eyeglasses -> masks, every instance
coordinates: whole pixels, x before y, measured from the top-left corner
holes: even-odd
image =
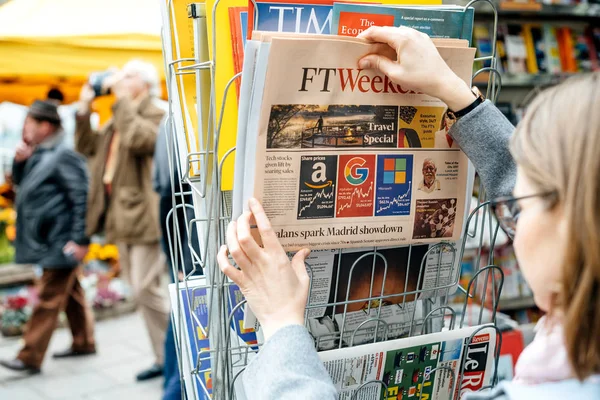
[[[521,212],[521,208],[519,202],[524,199],[539,197],[555,196],[556,192],[552,191],[552,192],[541,193],[518,197],[508,196],[498,198],[489,202],[490,206],[496,217],[502,230],[506,233],[509,238],[514,239],[516,231],[517,222]]]

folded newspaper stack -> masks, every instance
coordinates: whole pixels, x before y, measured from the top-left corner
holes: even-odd
[[[493,380],[494,366],[494,358],[497,342],[497,332],[495,328],[491,327],[472,327],[420,336],[364,345],[351,348],[327,351],[319,354],[339,393],[339,400],[403,399],[407,398],[444,400],[459,399],[467,392],[474,392],[491,385]]]
[[[357,62],[363,56],[373,51],[373,44],[351,37],[254,32],[253,39],[247,42],[241,83],[233,207],[233,218],[240,215],[251,196],[261,201],[284,248],[291,251],[306,247],[321,249],[405,245],[415,243],[429,244],[444,241],[457,241],[461,236],[470,195],[472,170],[466,157],[447,134],[450,126],[446,105],[438,99],[403,88],[376,71],[358,69]],[[434,39],[439,52],[456,74],[469,83],[476,49],[469,48],[467,39]]]

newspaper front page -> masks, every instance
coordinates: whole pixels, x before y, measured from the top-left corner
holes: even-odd
[[[261,201],[284,248],[291,251],[306,247],[321,249],[400,245],[458,240],[462,232],[469,173],[468,159],[447,134],[450,124],[445,115],[447,108],[440,100],[402,88],[375,71],[357,69],[357,61],[373,49],[372,45],[356,40],[274,37],[268,48],[268,64],[256,66],[257,75],[266,76],[259,115],[254,157],[246,156],[245,167],[252,163],[253,175],[244,177],[252,180],[253,191],[243,196],[253,195]],[[437,47],[443,58],[460,77],[469,83],[475,49],[466,47]],[[454,39],[449,45],[460,43]]]
[[[449,400],[457,398],[467,392],[476,391],[490,384],[492,380],[496,342],[496,331],[492,328],[487,328],[477,332],[480,327],[471,327],[463,329],[383,342],[318,353],[339,392],[339,400],[361,400],[414,398],[423,399]],[[387,388],[376,382],[384,382]],[[359,391],[359,386],[367,384]]]
[[[441,248],[430,248],[429,244],[389,248],[371,248],[313,251],[306,261],[312,281],[308,304],[308,328],[315,339],[318,351],[372,342],[376,338],[396,339],[407,336],[414,320],[423,317],[421,300],[434,294],[428,288],[446,288],[446,293],[450,293],[457,287],[453,284],[458,281],[458,256],[455,248],[449,245]],[[413,331],[421,328],[415,325]]]

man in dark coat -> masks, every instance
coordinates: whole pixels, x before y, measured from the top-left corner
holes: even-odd
[[[0,362],[7,369],[38,374],[61,309],[65,311],[73,336],[72,346],[66,351],[55,354],[56,358],[96,353],[93,332],[93,316],[86,303],[84,291],[78,280],[78,264],[86,256],[89,240],[85,233],[85,223],[88,186],[88,178],[85,159],[62,144],[63,134],[56,105],[47,101],[36,101],[30,108],[23,127],[23,140],[17,146],[13,167],[13,182],[17,186],[16,207],[17,212],[16,263],[31,263],[40,265],[43,269],[40,285],[39,302],[33,311],[24,335],[24,346],[14,360]]]

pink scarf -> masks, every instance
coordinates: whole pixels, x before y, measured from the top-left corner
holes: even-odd
[[[559,323],[551,324],[546,317],[542,317],[536,326],[535,330],[537,333],[531,344],[524,349],[517,362],[515,369],[515,376],[513,382],[521,384],[530,385],[538,384],[548,382],[555,382],[575,378],[575,376],[569,363],[565,346],[562,325]]]

